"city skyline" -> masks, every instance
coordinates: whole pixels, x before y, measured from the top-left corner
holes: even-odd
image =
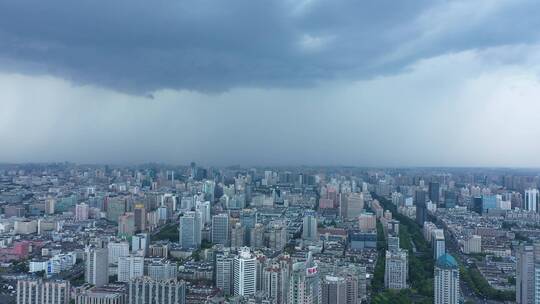
[[[537,33],[540,5],[534,1],[422,1],[406,4],[390,2],[364,3],[309,1],[277,1],[269,3],[235,1],[224,4],[163,0],[151,10],[141,1],[108,3],[60,1],[54,4],[1,3],[0,11],[0,136],[4,149],[0,149],[0,162],[12,163],[66,161],[81,163],[207,162],[211,165],[345,165],[379,167],[423,166],[540,167],[536,152],[540,150],[540,130],[536,122],[539,105],[540,39]]]

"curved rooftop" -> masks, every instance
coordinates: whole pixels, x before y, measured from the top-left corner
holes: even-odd
[[[445,253],[445,254],[438,258],[436,262],[436,266],[442,268],[457,268],[458,266],[457,262],[456,262],[455,258],[447,253]]]

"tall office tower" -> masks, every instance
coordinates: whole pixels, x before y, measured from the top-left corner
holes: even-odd
[[[226,252],[216,253],[215,272],[215,283],[216,287],[222,291],[225,296],[233,295],[233,258],[227,250]]]
[[[344,278],[335,276],[331,276],[327,275],[322,282],[322,304],[347,304],[347,284]]]
[[[89,208],[89,206],[85,203],[79,203],[81,204],[77,204],[75,210],[75,220],[78,221],[83,221],[88,220]]]
[[[455,191],[444,191],[444,202],[443,207],[448,209],[453,208],[455,208],[457,204],[457,195]]]
[[[407,251],[400,249],[396,251],[386,251],[386,256],[385,275],[384,279],[385,287],[389,289],[402,289],[407,288],[408,266]]]
[[[345,195],[341,204],[342,208],[341,212],[341,216],[347,219],[356,219],[362,212],[364,208],[364,198],[362,193],[350,193]]]
[[[117,223],[119,219],[119,217],[125,213],[126,211],[126,201],[124,198],[120,197],[109,197],[107,201],[106,210],[107,219],[110,221]]]
[[[534,247],[529,245],[520,245],[516,254],[517,261],[516,270],[516,304],[522,304],[535,303],[535,276],[535,256]]]
[[[255,248],[259,248],[264,246],[264,225],[259,223],[257,223],[254,228],[251,229],[250,236],[250,244],[249,242],[250,247]]]
[[[440,186],[439,182],[430,182],[428,187],[429,197],[429,198],[433,203],[438,204],[440,201]]]
[[[202,226],[211,224],[211,211],[210,202],[208,201],[203,202],[197,201],[196,204],[196,211],[200,212]]]
[[[233,261],[233,271],[234,291],[234,295],[249,296],[255,294],[256,290],[256,282],[257,274],[256,259],[255,255],[251,253],[249,247],[244,247],[240,249],[238,256],[235,257]]]
[[[538,189],[534,188],[530,188],[526,190],[525,191],[525,196],[524,203],[525,201],[524,207],[526,210],[531,211],[537,212],[538,210],[538,204],[540,200],[540,194]]]
[[[146,230],[146,210],[144,206],[144,204],[138,204],[135,206],[134,213],[134,219],[135,231],[137,232],[141,232]]]
[[[231,228],[230,239],[230,247],[235,248],[239,248],[243,246],[244,246],[245,234],[245,228],[240,224],[242,223],[237,223]]]
[[[434,260],[436,260],[440,257],[446,253],[445,248],[445,241],[444,230],[442,229],[434,229],[432,233],[432,238],[433,252]]]
[[[135,232],[134,216],[133,213],[129,212],[119,216],[118,221],[118,235],[121,236],[128,237],[132,236]]]
[[[109,264],[117,265],[118,261],[118,257],[124,256],[128,256],[129,254],[129,243],[125,242],[110,242],[107,244],[108,250],[108,260]]]
[[[149,234],[147,233],[141,233],[134,235],[132,238],[132,251],[133,253],[137,253],[142,256],[145,257],[148,252],[149,245],[150,243]]]
[[[56,200],[53,198],[48,198],[45,202],[45,213],[50,215],[55,213],[55,208]]]
[[[427,210],[425,196],[425,192],[422,190],[416,190],[415,194],[416,212],[416,220],[417,224],[423,227],[425,221],[427,221]]]
[[[389,251],[394,252],[399,250],[400,249],[399,238],[400,237],[389,235],[387,239],[387,246]]]
[[[129,281],[128,294],[128,304],[186,304],[186,287],[184,281],[169,280],[171,281],[159,281],[146,277],[142,277]]]
[[[219,214],[212,217],[212,228],[211,233],[212,233],[211,237],[214,244],[222,244],[228,247],[229,241],[229,218],[228,214]]]
[[[108,249],[104,248],[93,248],[87,247],[85,251],[86,260],[85,271],[85,279],[86,283],[92,284],[98,287],[100,287],[109,283],[108,268]]]
[[[132,279],[144,276],[144,257],[140,256],[131,255],[129,256],[118,257],[118,282],[127,282]]]
[[[49,281],[45,281],[41,279],[25,279],[17,281],[16,299],[18,304],[69,304],[70,296],[70,282],[61,280]]]
[[[103,287],[94,287],[90,289],[87,289],[76,295],[75,300],[75,304],[128,304],[127,299],[126,288],[124,284],[110,284]]]
[[[309,210],[305,212],[303,220],[303,224],[302,239],[307,240],[316,241],[318,240],[317,223],[317,216],[316,212],[312,210]]]
[[[317,265],[313,260],[310,251],[306,262],[298,262],[294,264],[290,278],[289,291],[289,299],[288,304],[321,304],[322,300],[320,281]]]
[[[361,299],[359,299],[360,281],[359,283],[358,275],[348,275],[345,277],[346,289],[346,303],[349,304],[355,304],[360,303]],[[365,274],[364,277],[365,279]]]
[[[179,243],[182,248],[199,248],[201,244],[201,236],[202,224],[200,214],[199,212],[194,212],[190,211],[184,213],[184,215],[180,217],[179,234]]]
[[[450,254],[445,254],[437,259],[434,271],[434,304],[459,304],[459,268],[455,259]]]
[[[252,240],[251,239],[252,233],[251,233],[257,223],[257,214],[256,210],[250,209],[244,209],[241,213],[240,218],[240,222],[245,229],[246,230],[245,237],[245,243],[247,244],[251,244]]]
[[[270,226],[268,230],[268,247],[272,249],[281,250],[283,250],[287,244],[287,232],[286,228],[285,223],[281,222],[275,222],[270,224]]]
[[[155,280],[169,280],[177,278],[178,266],[176,262],[172,262],[165,259],[156,258],[152,259],[145,259],[144,273],[146,277],[147,276]]]

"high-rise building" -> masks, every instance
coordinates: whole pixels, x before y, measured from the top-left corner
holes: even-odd
[[[423,190],[416,190],[415,194],[416,214],[416,220],[417,224],[423,227],[425,221],[427,221],[427,209],[425,195],[425,191]]]
[[[110,242],[107,244],[108,250],[108,260],[109,264],[117,265],[118,261],[118,257],[124,256],[128,256],[129,254],[129,243],[125,242]]]
[[[135,231],[137,232],[141,232],[146,230],[146,210],[144,206],[144,204],[139,204],[135,206],[134,213],[134,221]]]
[[[129,212],[124,214],[123,214],[118,217],[118,234],[119,236],[128,237],[132,236],[135,232],[135,226],[134,217],[133,213]]]
[[[48,198],[45,202],[45,213],[49,215],[50,215],[55,213],[55,208],[56,200],[53,198]]]
[[[199,212],[194,212],[190,211],[184,213],[184,215],[180,217],[179,234],[179,243],[182,248],[199,248],[201,244],[201,236],[202,224],[200,214]]]
[[[77,204],[75,210],[75,220],[78,221],[83,221],[88,220],[89,210],[89,206],[85,203],[79,203],[81,204]]]
[[[244,247],[239,250],[239,254],[234,258],[233,263],[234,294],[235,295],[247,296],[254,295],[256,291],[256,282],[257,274],[256,259],[255,255],[251,253],[249,247]]]
[[[347,219],[356,219],[362,212],[364,208],[364,198],[362,193],[349,193],[343,197],[343,200],[341,204],[341,216]]]
[[[128,304],[186,304],[186,291],[185,282],[173,280],[168,281],[154,280],[148,277],[142,277],[129,281],[128,294]]]
[[[347,284],[344,278],[336,276],[327,275],[322,282],[322,304],[347,304]]]
[[[212,227],[211,234],[213,244],[220,244],[228,246],[229,242],[229,218],[228,214],[220,214],[212,216]]]
[[[529,245],[521,245],[518,249],[516,255],[517,260],[516,267],[516,304],[523,304],[534,303],[535,295],[535,254],[534,247]]]
[[[376,216],[374,213],[365,211],[360,214],[358,218],[359,230],[363,232],[372,231],[376,229]]]
[[[445,254],[437,259],[434,271],[434,304],[459,304],[459,268],[455,259],[450,254]]]
[[[440,186],[439,182],[430,182],[429,185],[428,190],[429,194],[429,198],[433,203],[438,204],[440,201]]]
[[[540,193],[538,189],[534,188],[530,188],[526,190],[525,189],[524,208],[525,210],[531,211],[538,212],[538,204],[540,201]]]
[[[24,279],[17,281],[16,298],[17,304],[69,304],[70,298],[70,282],[61,280],[47,281],[40,279]]]
[[[290,263],[290,259],[283,258],[273,263],[267,267],[264,267],[262,271],[262,290],[272,299],[273,303],[282,304],[287,303],[288,293],[289,287]]]
[[[215,283],[216,287],[222,291],[225,296],[233,295],[233,257],[227,250],[227,252],[216,253],[215,272]]]
[[[287,232],[286,227],[284,223],[279,221],[270,224],[268,231],[268,243],[267,247],[278,250],[283,250],[287,244]]]
[[[400,249],[399,238],[399,237],[391,235],[390,234],[387,238],[387,246],[389,251],[397,251]]]
[[[243,246],[244,246],[245,234],[245,228],[240,224],[242,223],[236,223],[236,224],[232,226],[230,236],[230,247],[235,248],[239,248]]]
[[[442,229],[434,229],[432,233],[432,238],[433,254],[434,260],[436,260],[440,257],[446,253],[445,248],[445,241],[444,230]]]
[[[144,257],[140,256],[131,255],[129,256],[118,257],[118,282],[127,282],[132,279],[144,276]]]
[[[309,210],[305,212],[303,220],[303,224],[302,239],[307,240],[316,241],[318,240],[317,223],[317,216],[316,212],[312,210]]]
[[[149,246],[150,242],[149,235],[148,233],[141,233],[134,235],[132,238],[132,251],[133,253],[137,253],[142,256],[146,256]]]
[[[400,249],[396,251],[386,251],[385,262],[385,275],[384,279],[385,287],[389,289],[402,289],[407,288],[408,266],[407,251]]]
[[[108,249],[104,248],[93,248],[87,247],[85,253],[86,259],[85,264],[85,279],[86,283],[92,284],[98,287],[108,284],[109,280],[108,271]]]
[[[314,262],[310,251],[306,262],[300,262],[294,263],[290,278],[289,291],[289,299],[288,304],[321,304],[322,302],[321,286],[318,270],[318,266]]]
[[[463,245],[463,251],[465,254],[476,253],[480,253],[482,252],[481,241],[481,236],[479,235],[471,235],[471,236],[465,239]]]

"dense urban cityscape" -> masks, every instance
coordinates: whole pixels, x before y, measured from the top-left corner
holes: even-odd
[[[192,163],[187,167],[150,164],[137,166],[83,165],[67,163],[4,165],[0,166],[0,201],[2,213],[0,220],[0,302],[22,304],[119,304],[252,303],[271,304],[451,303],[537,303],[540,295],[537,277],[540,272],[540,230],[539,197],[540,173],[526,169],[412,168],[299,167],[277,168],[205,167]]]

